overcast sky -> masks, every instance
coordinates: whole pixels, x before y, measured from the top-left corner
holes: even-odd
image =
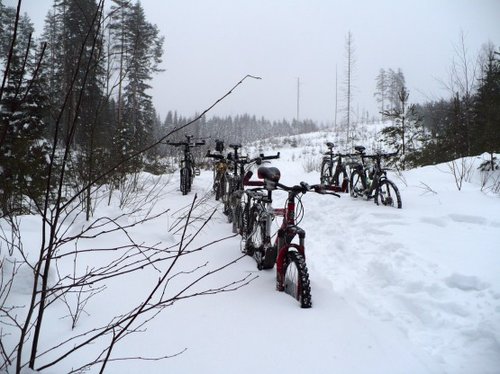
[[[155,77],[152,92],[155,106],[162,117],[170,110],[176,110],[185,116],[204,110],[247,74],[260,76],[263,80],[248,80],[210,113],[220,115],[253,114],[271,119],[294,119],[297,111],[297,78],[300,78],[300,119],[308,118],[319,121],[332,122],[335,114],[336,68],[338,79],[338,102],[339,112],[344,104],[342,89],[346,66],[345,37],[350,30],[354,40],[356,63],[354,73],[354,108],[377,114],[376,104],[373,97],[376,76],[381,68],[403,69],[412,102],[421,102],[447,95],[439,81],[446,79],[462,30],[472,59],[476,56],[482,44],[491,41],[498,47],[500,43],[500,0],[265,0],[141,0],[142,5],[150,22],[156,24],[165,38],[163,72]],[[23,0],[23,10],[30,15],[39,33],[43,24],[43,19],[53,0]],[[17,5],[17,0],[2,0],[5,5]]]

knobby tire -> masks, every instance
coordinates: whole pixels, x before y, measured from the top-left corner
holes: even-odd
[[[284,275],[284,292],[295,298],[300,304],[301,308],[309,308],[312,306],[311,289],[308,271],[304,257],[299,252],[295,251],[289,250],[284,259],[283,273]]]
[[[388,206],[400,209],[402,208],[402,202],[401,198],[400,193],[397,187],[391,180],[386,179],[381,181],[379,186],[376,191],[375,200],[375,204],[383,206]]]

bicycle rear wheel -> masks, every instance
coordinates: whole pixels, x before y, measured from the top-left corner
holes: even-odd
[[[400,194],[398,189],[396,185],[391,181],[386,179],[381,181],[379,186],[376,191],[375,199],[375,203],[378,205],[388,206],[400,209],[402,208],[402,202]]]
[[[310,281],[307,267],[303,256],[299,252],[289,250],[285,257],[283,271],[284,276],[283,280],[284,292],[295,298],[300,304],[302,308],[310,308],[312,305]]]

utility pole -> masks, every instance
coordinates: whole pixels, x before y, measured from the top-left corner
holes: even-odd
[[[300,79],[301,78],[297,77],[297,95],[296,112],[296,119],[298,123],[300,116],[299,118],[300,108]]]
[[[335,84],[335,105],[334,124],[334,131],[336,131],[337,127],[337,121],[338,103],[338,82],[337,69],[337,65],[336,63],[336,67]]]

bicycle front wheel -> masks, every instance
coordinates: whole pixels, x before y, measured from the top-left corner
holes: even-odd
[[[298,252],[289,250],[285,257],[283,271],[284,276],[283,280],[284,292],[295,298],[300,304],[302,308],[310,308],[312,305],[310,281],[308,271],[304,257]]]
[[[333,184],[341,188],[341,192],[348,192],[349,186],[349,181],[347,171],[342,167],[337,168],[336,166],[336,170],[333,177]]]
[[[245,209],[246,202],[245,198],[245,194],[241,191],[237,191],[233,194],[235,194],[233,208],[232,233],[242,234],[242,232],[244,217],[243,217]],[[241,194],[239,198],[236,195]]]
[[[401,198],[400,193],[397,187],[392,181],[386,179],[381,181],[379,186],[376,191],[375,199],[375,203],[378,205],[388,206],[400,209],[402,208],[402,202]]]
[[[257,251],[257,256],[262,256],[262,252],[264,247],[265,241],[265,222],[261,220],[262,212],[262,207],[259,205],[254,205],[249,208],[248,215],[247,235],[246,240],[246,253],[251,256],[254,256]]]
[[[180,171],[180,189],[183,195],[185,195],[189,192],[190,188],[190,184],[189,169],[184,167]]]
[[[218,174],[216,178],[215,189],[215,198],[216,200],[220,200],[224,196],[226,187],[226,183],[225,176],[224,174]]]
[[[366,188],[364,177],[361,171],[360,170],[356,170],[351,174],[350,185],[350,195],[355,198],[362,196],[363,196],[363,193]]]
[[[331,184],[332,174],[332,169],[330,166],[330,162],[328,161],[323,161],[321,168],[320,183],[323,184],[327,184],[327,185]]]

